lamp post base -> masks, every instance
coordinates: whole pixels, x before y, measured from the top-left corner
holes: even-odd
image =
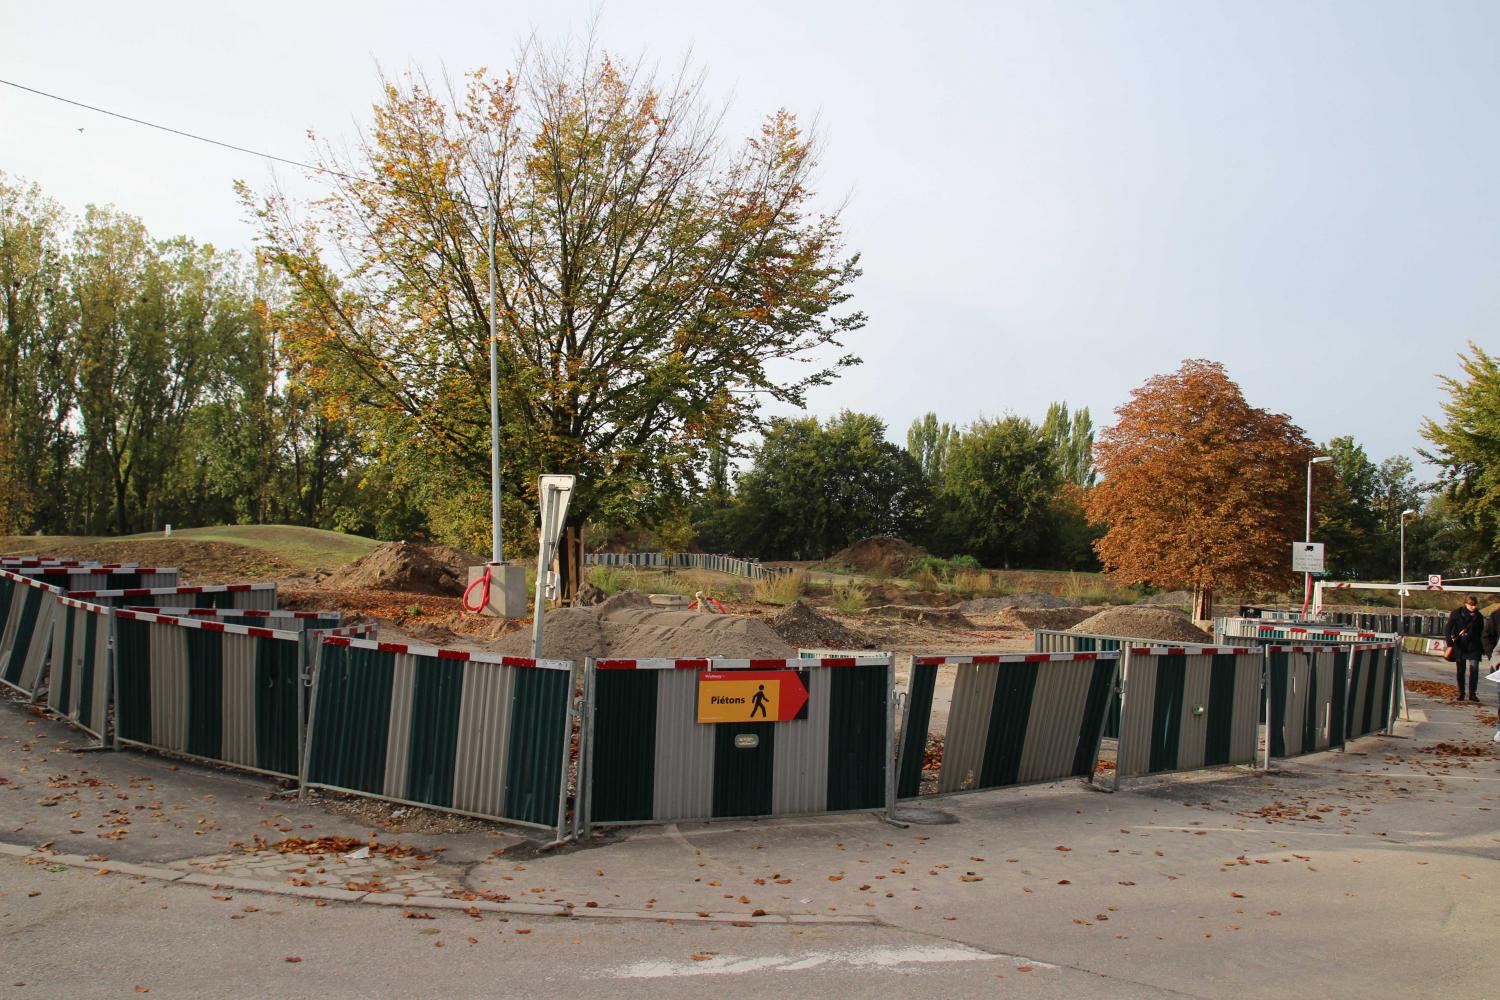
[[[479,614],[506,619],[528,617],[531,611],[526,590],[526,572],[524,567],[509,562],[468,567],[466,583],[471,585],[483,576],[487,568],[490,573],[489,601],[479,609]]]

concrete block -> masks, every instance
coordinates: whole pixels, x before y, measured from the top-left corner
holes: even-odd
[[[502,563],[489,565],[490,579],[489,603],[481,610],[482,614],[503,618],[518,618],[530,616],[531,610],[526,591],[526,569],[518,564]],[[468,570],[466,585],[482,577],[486,566],[470,566]]]
[[[665,609],[686,610],[692,599],[683,595],[669,594],[650,594],[648,597],[653,606]]]

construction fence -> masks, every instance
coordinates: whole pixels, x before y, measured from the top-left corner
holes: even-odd
[[[756,580],[787,574],[793,571],[785,567],[767,567],[756,561],[726,555],[695,553],[675,553],[670,556],[661,552],[610,553],[599,552],[585,554],[585,566],[623,566],[659,569],[694,569],[715,571]]]

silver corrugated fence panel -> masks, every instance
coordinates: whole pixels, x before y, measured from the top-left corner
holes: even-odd
[[[71,593],[75,592],[146,587],[174,587],[180,584],[179,571],[175,568],[122,564],[107,566],[88,565],[78,566],[48,566],[20,568],[15,571],[36,578]]]
[[[56,595],[48,686],[48,707],[62,720],[94,736],[102,743],[106,737],[110,700],[109,661],[113,622],[111,609]]]
[[[1269,707],[1268,726],[1269,752],[1272,757],[1290,757],[1329,749],[1345,742],[1346,685],[1349,681],[1349,646],[1272,644],[1265,647]]]
[[[56,609],[55,596],[61,593],[60,589],[32,578],[9,571],[0,571],[0,615],[5,623],[0,633],[0,681],[32,697],[39,691],[53,636],[52,625]]]
[[[591,823],[611,824],[798,814],[890,808],[892,659],[888,657],[842,656],[819,659],[759,660],[692,659],[660,660],[613,659],[593,661],[588,668],[587,817]]]
[[[1388,729],[1400,700],[1402,683],[1398,649],[1394,642],[1353,647],[1349,669],[1349,693],[1345,718],[1347,738],[1353,739]]]
[[[143,610],[158,614],[250,626],[258,626],[284,631],[337,630],[342,624],[342,611],[300,611],[235,608],[208,608],[162,605],[125,605],[126,610]]]
[[[70,596],[118,608],[142,606],[147,607],[181,607],[188,604],[200,608],[249,609],[272,610],[276,608],[276,583],[258,583],[154,588],[127,588],[87,591],[72,591]]]
[[[327,636],[319,647],[303,772],[304,783],[394,801],[562,831],[566,817],[565,783],[571,742],[572,698],[578,673],[572,663],[375,642],[347,636]]]
[[[1129,647],[1124,651],[1120,737],[1116,767],[1117,778],[1254,763],[1264,659],[1260,650],[1244,647]]]

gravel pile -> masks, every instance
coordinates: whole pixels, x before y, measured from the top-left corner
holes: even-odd
[[[1212,637],[1194,626],[1185,614],[1171,609],[1135,606],[1109,608],[1082,621],[1068,629],[1072,632],[1186,643],[1212,643]]]

